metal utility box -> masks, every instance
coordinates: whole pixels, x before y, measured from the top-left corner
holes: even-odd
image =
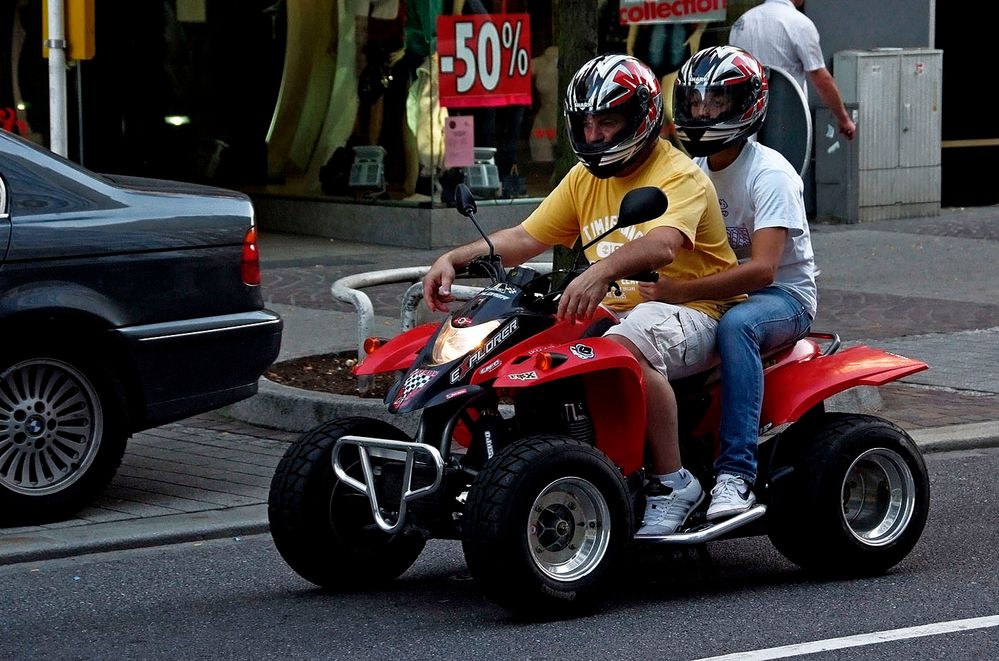
[[[836,121],[827,109],[817,108],[815,129],[816,185],[816,209],[818,217],[831,216],[847,222],[861,222],[939,214],[941,194],[941,120],[942,50],[926,48],[902,49],[880,48],[869,50],[848,50],[834,53],[833,71],[844,102],[855,111],[857,134],[852,144],[838,134]]]

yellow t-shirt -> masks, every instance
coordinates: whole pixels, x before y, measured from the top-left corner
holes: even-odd
[[[582,164],[577,163],[522,225],[532,237],[544,243],[571,246],[580,235],[584,245],[615,224],[621,201],[628,191],[645,186],[657,186],[666,193],[669,203],[666,213],[654,220],[615,231],[587,249],[585,255],[591,263],[607,256],[626,242],[640,237],[657,227],[675,227],[685,236],[685,242],[672,263],[658,270],[662,276],[684,280],[700,278],[735,266],[737,261],[728,241],[714,186],[704,172],[684,154],[665,141],[660,140],[648,160],[635,172],[625,177],[598,178],[589,173]],[[625,280],[620,282],[622,294],[619,298],[610,291],[603,304],[616,311],[626,311],[643,302],[636,281]],[[691,301],[685,304],[718,319],[731,305],[746,297],[739,296],[728,299]]]

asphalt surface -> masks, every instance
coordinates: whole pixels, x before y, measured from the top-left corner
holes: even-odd
[[[846,344],[864,343],[925,361],[931,368],[844,405],[874,411],[906,428],[925,452],[999,444],[999,215],[999,206],[942,210],[939,216],[853,225],[812,224],[812,235],[819,269],[820,309],[813,329],[837,332]],[[271,476],[288,443],[302,430],[329,415],[378,405],[378,401],[305,392],[262,381],[261,394],[237,405],[134,435],[117,476],[101,498],[69,520],[40,526],[0,529],[0,565],[189,540],[266,532],[266,498]],[[304,236],[264,234],[261,239],[265,300],[286,322],[280,360],[356,347],[358,319],[351,306],[333,300],[329,286],[338,278],[363,272],[430,264],[439,252],[354,243]],[[399,330],[400,298],[408,283],[366,289],[374,305],[379,334],[391,335]]]

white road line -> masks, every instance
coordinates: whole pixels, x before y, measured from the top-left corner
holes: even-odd
[[[953,621],[844,637],[758,650],[739,652],[720,656],[706,657],[695,661],[760,661],[772,659],[779,659],[795,656],[847,648],[878,644],[892,641],[936,635],[960,631],[993,627],[999,626],[999,615]]]

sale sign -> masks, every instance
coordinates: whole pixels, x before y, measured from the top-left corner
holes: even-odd
[[[531,105],[532,85],[530,67],[530,26],[528,14],[480,14],[462,16],[444,15],[437,17],[437,27],[439,64],[440,106],[454,108]]]
[[[674,23],[693,22],[720,21],[726,18],[727,0],[621,0],[619,11],[620,24]]]

